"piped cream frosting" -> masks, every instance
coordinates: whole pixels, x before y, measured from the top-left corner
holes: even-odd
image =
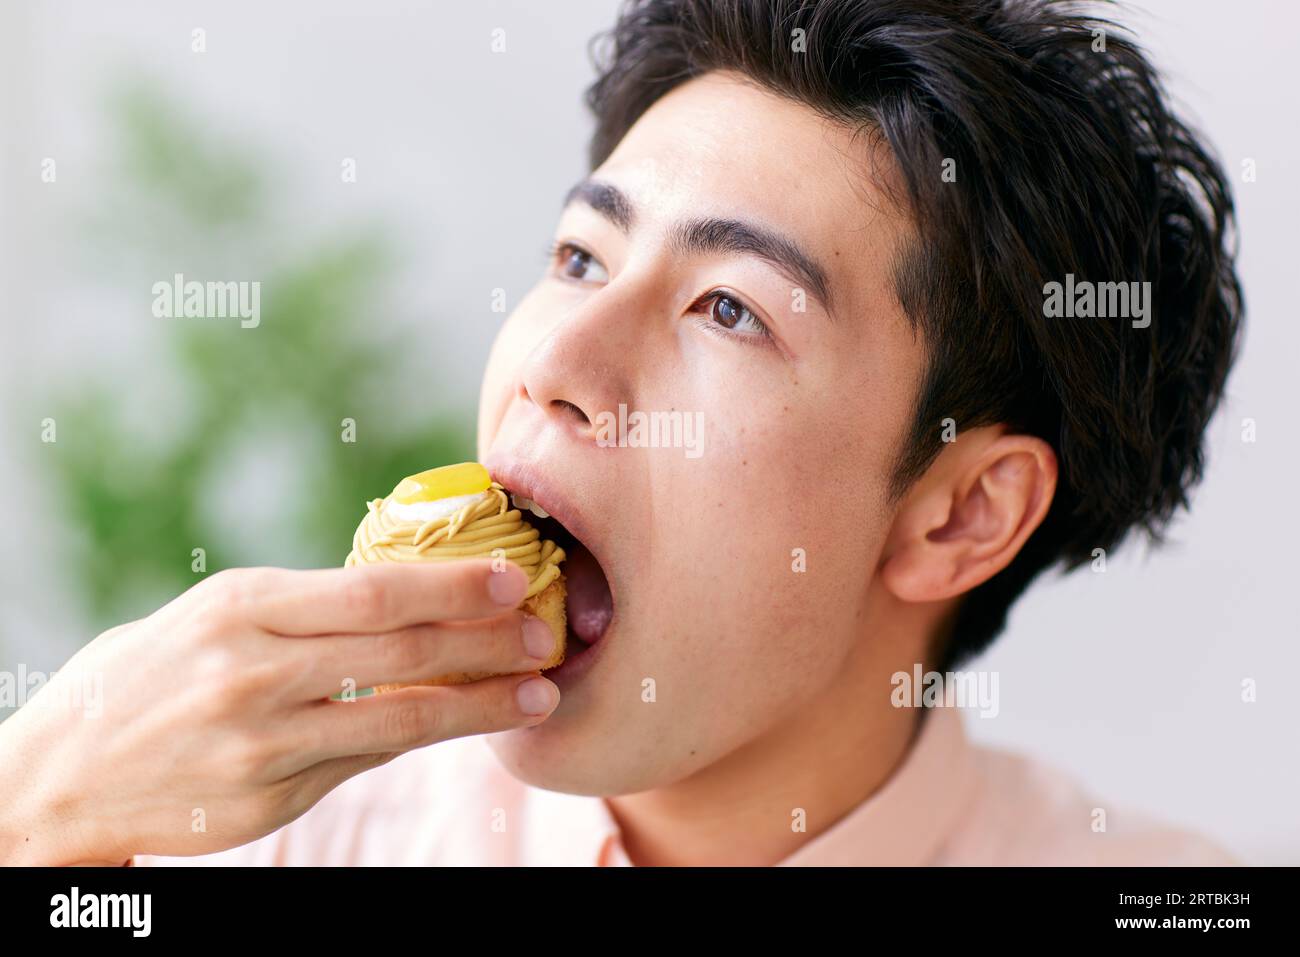
[[[525,598],[535,596],[560,577],[564,551],[553,541],[541,539],[540,533],[523,518],[520,510],[512,507],[507,492],[494,480],[484,492],[417,502],[399,503],[392,497],[374,499],[367,504],[367,513],[354,534],[353,547],[345,562],[345,566],[386,561],[434,561],[481,557],[500,557],[518,564],[528,576],[530,584]]]

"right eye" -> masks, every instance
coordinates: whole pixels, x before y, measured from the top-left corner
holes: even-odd
[[[559,242],[550,247],[550,256],[560,274],[567,278],[585,282],[607,282],[609,278],[606,271],[590,252],[570,242]]]

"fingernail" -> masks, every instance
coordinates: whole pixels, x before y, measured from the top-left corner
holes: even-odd
[[[558,702],[557,690],[553,684],[544,678],[536,677],[522,682],[517,688],[516,694],[519,707],[525,714],[538,715],[549,713]]]
[[[527,616],[524,621],[522,629],[524,646],[529,655],[543,661],[550,657],[555,645],[555,640],[550,626],[542,619],[532,616]]]
[[[527,590],[527,579],[522,569],[512,563],[506,562],[499,571],[495,569],[489,575],[488,589],[491,597],[496,603],[512,607],[517,606],[523,599]]]

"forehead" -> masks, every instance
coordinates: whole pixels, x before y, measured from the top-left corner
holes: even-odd
[[[906,218],[886,197],[875,177],[893,175],[889,152],[843,124],[821,116],[808,106],[759,88],[735,74],[715,72],[687,81],[656,101],[632,127],[595,175],[620,187],[650,223],[664,226],[691,216],[713,215],[749,220],[793,237],[824,265],[837,295],[853,303],[881,292],[892,253],[908,228]]]

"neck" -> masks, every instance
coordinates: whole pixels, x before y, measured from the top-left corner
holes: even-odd
[[[774,865],[823,832],[876,792],[892,775],[910,749],[920,716],[915,708],[894,708],[890,703],[890,676],[897,671],[911,672],[913,662],[925,659],[895,654],[888,665],[870,655],[884,643],[861,640],[832,683],[765,733],[687,778],[666,787],[605,799],[619,825],[628,857],[638,866]]]

